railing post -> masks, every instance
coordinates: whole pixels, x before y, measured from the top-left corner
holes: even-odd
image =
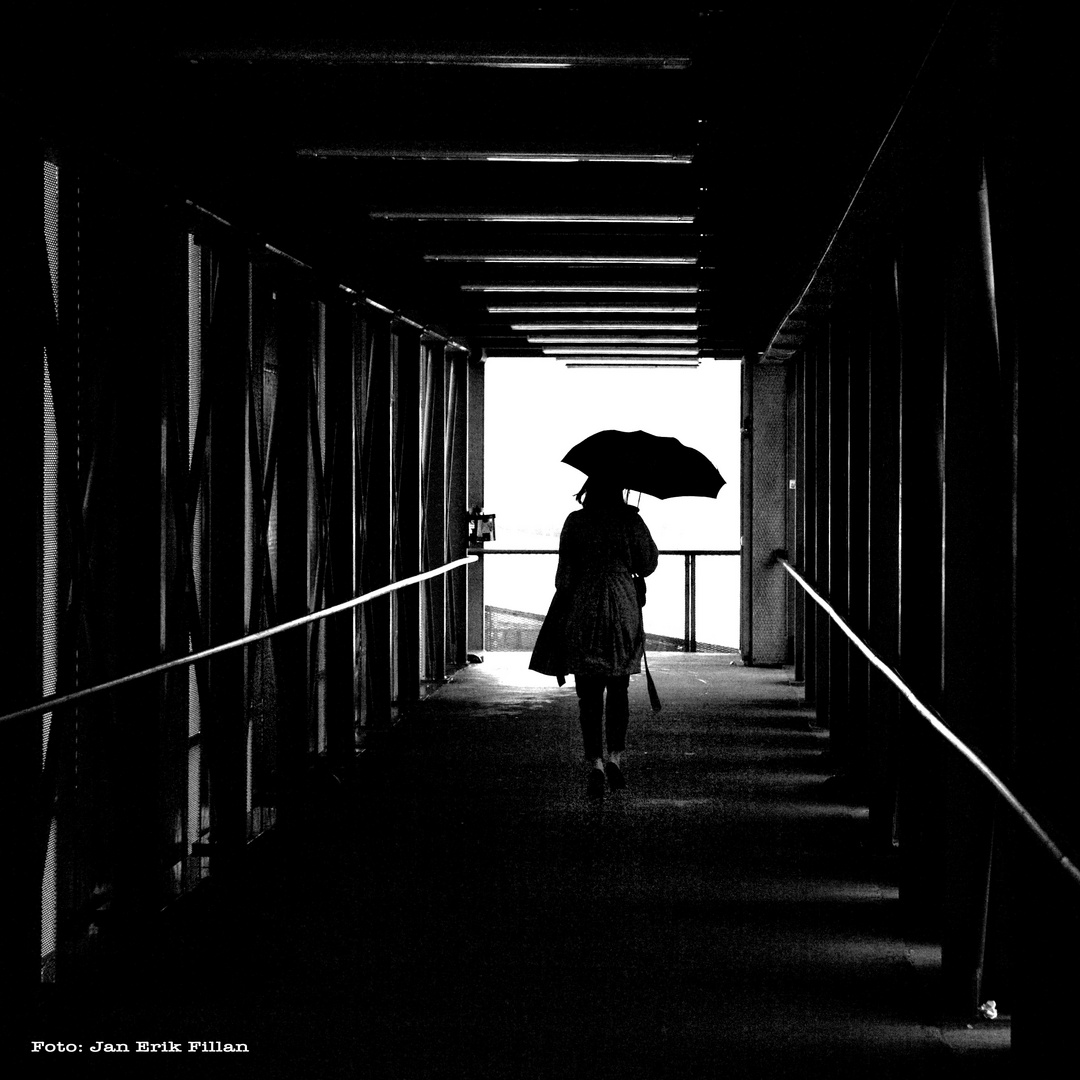
[[[691,632],[690,628],[691,620],[691,558],[690,554],[684,554],[684,651],[689,652],[691,648]]]
[[[688,626],[688,652],[697,652],[696,621],[696,554],[690,553],[687,557],[688,585],[688,609],[689,613]]]

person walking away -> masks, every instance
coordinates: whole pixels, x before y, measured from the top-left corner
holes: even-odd
[[[644,647],[644,629],[634,576],[648,577],[657,568],[658,550],[637,508],[627,505],[619,483],[591,476],[577,496],[582,508],[569,514],[561,531],[555,595],[540,631],[529,664],[532,670],[557,677],[561,686],[567,674],[574,675],[585,756],[588,768],[586,792],[591,799],[603,797],[606,780],[613,790],[626,786],[622,760],[629,720],[628,690],[630,675],[640,673]]]

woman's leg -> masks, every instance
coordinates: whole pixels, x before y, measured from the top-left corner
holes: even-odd
[[[629,715],[628,693],[629,675],[606,678],[606,742],[609,755],[620,755],[625,746]]]
[[[585,755],[590,765],[602,760],[603,754],[602,729],[603,725],[605,680],[603,676],[595,676],[575,674],[575,687],[579,702],[579,715]]]

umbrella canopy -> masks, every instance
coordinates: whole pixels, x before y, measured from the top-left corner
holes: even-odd
[[[663,499],[679,496],[715,497],[725,482],[714,465],[699,451],[685,445],[675,438],[659,436],[643,431],[604,430],[593,434],[573,447],[562,460],[592,477],[599,477],[616,482],[621,486]]]

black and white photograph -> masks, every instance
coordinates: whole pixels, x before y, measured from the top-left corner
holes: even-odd
[[[0,1073],[13,1079],[108,1077],[165,1080],[1028,1080],[1069,1072],[1080,954],[1080,734],[1073,682],[1080,640],[1071,519],[1080,377],[1071,340],[1077,199],[1063,184],[1075,126],[1074,35],[1066,7],[991,0],[673,3],[657,6],[556,4],[43,7],[6,16],[0,102],[8,247],[0,266],[5,582],[0,591],[0,819],[6,824],[0,965]]]

